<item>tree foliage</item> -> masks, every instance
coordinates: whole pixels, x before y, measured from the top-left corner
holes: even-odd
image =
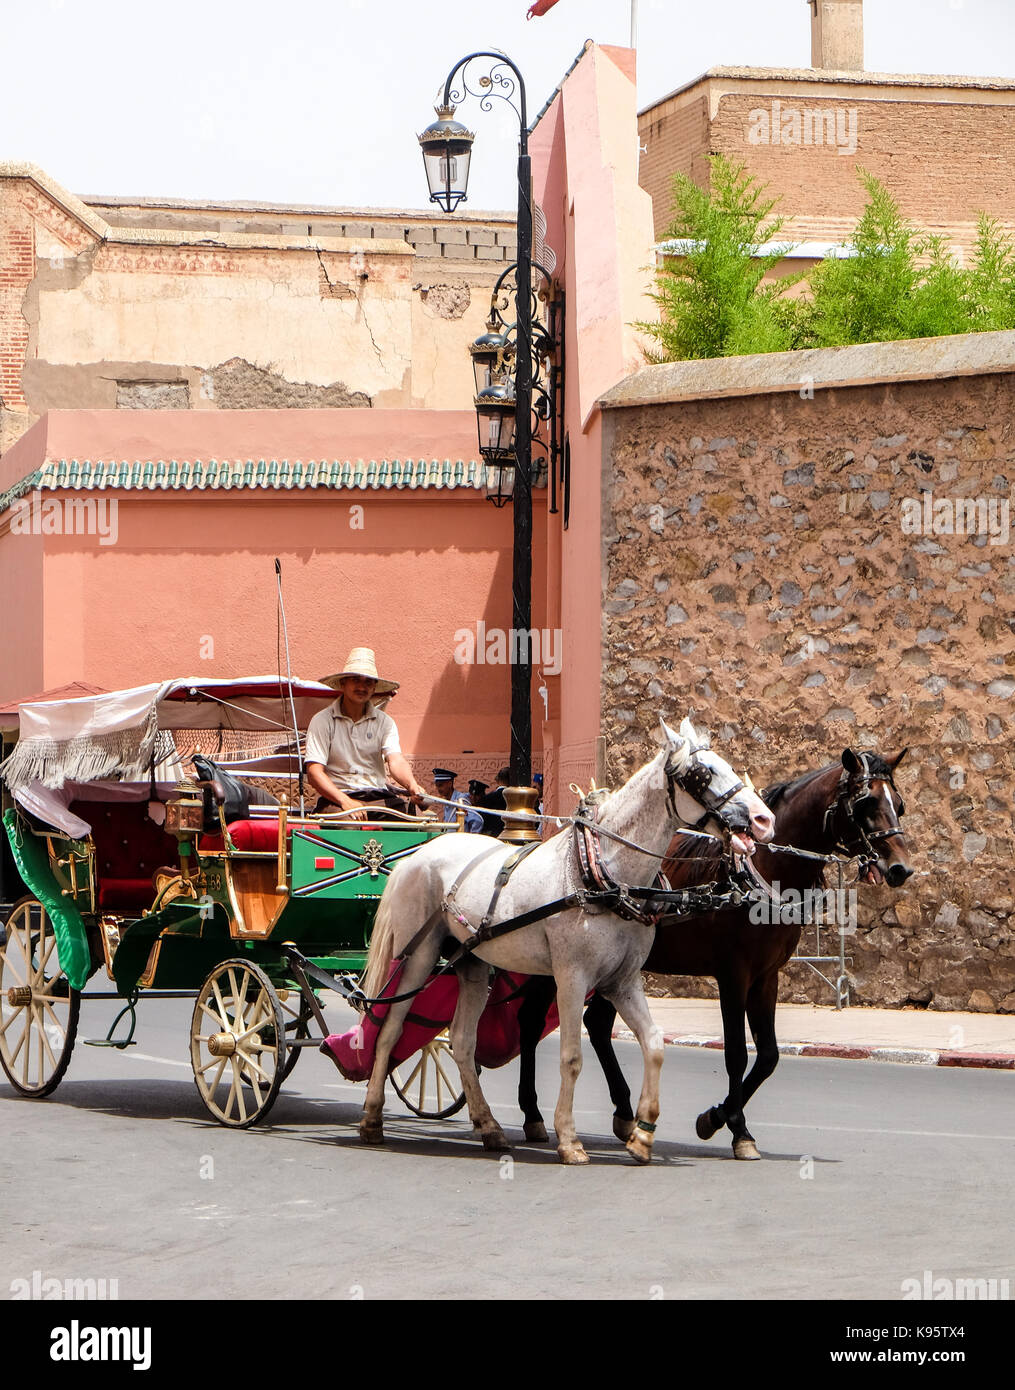
[[[784,223],[782,218],[767,220],[778,199],[763,200],[764,189],[747,174],[744,166],[720,156],[711,157],[711,188],[704,191],[684,174],[674,175],[674,219],[665,236],[680,244],[680,255],[670,258],[657,272],[653,298],[660,305],[661,317],[659,323],[638,323],[638,327],[661,345],[653,360],[664,361],[778,351],[790,346],[789,335],[773,309],[788,282],[762,285],[763,276],[782,259],[782,251],[757,254],[759,248],[777,236]]]
[[[918,338],[1015,327],[1015,250],[997,221],[981,213],[973,263],[967,270],[955,261],[942,238],[920,231],[909,224],[889,190],[870,171],[857,170],[868,195],[865,209],[843,254],[825,259],[810,273],[804,294],[789,298],[784,291],[803,277],[788,276],[766,284],[763,277],[782,260],[784,248],[758,254],[760,246],[772,242],[786,222],[783,216],[766,222],[778,199],[764,200],[764,189],[739,165],[717,156],[712,158],[711,190],[702,190],[684,175],[674,176],[675,219],[666,236],[683,242],[684,254],[657,271],[654,298],[662,310],[660,323],[638,325],[661,345],[653,360],[662,361]]]

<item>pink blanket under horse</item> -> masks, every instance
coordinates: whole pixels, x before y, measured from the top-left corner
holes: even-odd
[[[502,1066],[520,1054],[518,1014],[522,1001],[520,990],[528,976],[497,971],[485,1009],[480,1018],[477,1033],[476,1060],[481,1067],[490,1069]],[[458,994],[458,982],[454,972],[432,977],[413,1002],[399,1039],[391,1055],[392,1066],[397,1066],[419,1051],[449,1025],[454,1015]],[[321,1047],[333,1057],[344,1076],[351,1081],[369,1080],[373,1064],[377,1038],[388,1006],[379,1004],[353,1028],[340,1035],[329,1035]],[[554,1003],[549,1009],[541,1037],[555,1029],[560,1020]],[[383,995],[396,995],[402,967],[399,963],[384,990]]]

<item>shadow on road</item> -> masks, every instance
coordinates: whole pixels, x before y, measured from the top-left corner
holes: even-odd
[[[74,1109],[115,1119],[170,1120],[197,1130],[219,1131],[230,1127],[220,1125],[202,1106],[192,1080],[153,1079],[64,1082],[57,1093],[43,1100],[32,1101],[0,1087],[0,1098],[50,1112]],[[262,1135],[360,1152],[365,1150],[358,1137],[361,1102],[282,1093],[266,1118],[249,1128]],[[377,1156],[410,1154],[497,1162],[506,1155],[486,1151],[464,1115],[441,1121],[414,1118],[407,1115],[390,1091],[386,1099],[384,1145],[368,1146]],[[704,1162],[735,1162],[729,1145],[721,1142],[709,1146],[656,1140],[653,1155],[653,1166],[684,1167]],[[593,1166],[637,1167],[620,1142],[609,1134],[582,1134],[582,1139]],[[506,1128],[512,1162],[527,1165],[559,1164],[553,1139],[545,1146],[526,1141],[521,1129]],[[800,1165],[801,1154],[763,1150],[762,1162]],[[838,1164],[840,1160],[808,1155],[814,1164]]]

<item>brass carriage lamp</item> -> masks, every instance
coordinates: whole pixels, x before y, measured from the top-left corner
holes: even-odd
[[[466,200],[469,170],[474,133],[453,119],[456,107],[449,102],[434,108],[439,119],[430,125],[417,137],[422,150],[431,203],[435,202],[447,213],[454,212],[459,203]]]

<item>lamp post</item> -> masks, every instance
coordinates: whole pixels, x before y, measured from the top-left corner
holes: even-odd
[[[532,251],[533,217],[525,87],[520,71],[503,53],[479,50],[456,63],[446,79],[437,121],[419,136],[432,200],[450,214],[466,197],[473,134],[453,118],[457,108],[468,95],[479,98],[481,109],[489,111],[494,95],[508,102],[519,118],[519,127],[515,345],[509,359],[514,370],[509,384],[507,377],[508,358],[500,344],[502,374],[489,373],[482,390],[479,386],[480,363],[474,350],[473,358],[477,373],[476,409],[480,425],[480,446],[497,487],[493,498],[500,506],[510,497],[513,502],[512,624],[517,644],[511,651],[511,778],[516,787],[531,785],[531,654],[528,641],[531,628],[532,454]],[[478,80],[479,91],[469,86],[469,65],[483,58],[492,63]]]

